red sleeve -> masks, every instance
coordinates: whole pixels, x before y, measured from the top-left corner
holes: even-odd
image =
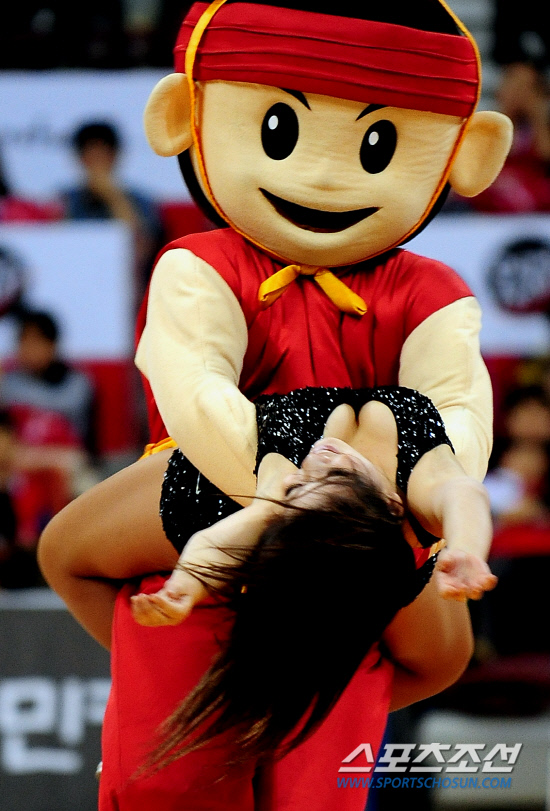
[[[402,282],[402,294],[407,296],[405,311],[405,338],[409,336],[424,320],[437,311],[462,298],[473,296],[472,291],[463,279],[453,270],[443,263],[432,259],[407,252],[410,262]]]

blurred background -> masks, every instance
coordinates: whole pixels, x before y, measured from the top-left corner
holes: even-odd
[[[92,811],[96,806],[95,768],[99,759],[99,733],[109,685],[108,655],[87,638],[42,581],[35,560],[36,541],[45,523],[76,495],[137,458],[147,439],[144,401],[133,361],[134,321],[157,250],[172,238],[213,227],[193,205],[175,160],[155,157],[145,140],[140,120],[148,95],[159,78],[171,71],[171,51],[181,16],[181,4],[171,0],[82,0],[78,3],[21,0],[5,15],[0,33],[0,810],[8,811]],[[369,809],[398,809],[406,802],[420,809],[550,809],[550,128],[549,105],[550,25],[538,0],[450,0],[451,7],[472,31],[480,47],[484,80],[480,108],[506,111],[516,125],[513,149],[500,178],[488,191],[469,202],[451,194],[438,218],[410,244],[411,250],[445,261],[468,281],[483,307],[482,350],[492,378],[495,397],[495,446],[487,480],[496,524],[491,566],[500,579],[497,590],[472,607],[477,653],[460,683],[439,697],[392,716],[386,738],[407,768],[424,743],[441,742],[449,759],[459,743],[480,744],[457,756],[455,774],[513,778],[490,788],[385,789],[371,792]]]

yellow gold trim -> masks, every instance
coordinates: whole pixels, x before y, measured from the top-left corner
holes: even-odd
[[[436,554],[442,550],[446,545],[446,541],[443,539],[441,539],[430,546],[430,556],[432,556]]]
[[[331,272],[325,268],[304,267],[294,264],[283,268],[264,281],[260,286],[258,293],[258,298],[264,309],[272,305],[297,278],[300,275],[311,275],[327,296],[341,311],[361,316],[367,312],[367,306],[364,300]]]
[[[146,458],[164,450],[178,448],[177,443],[170,436],[156,443],[150,443],[146,445],[143,453],[140,458],[141,459]]]

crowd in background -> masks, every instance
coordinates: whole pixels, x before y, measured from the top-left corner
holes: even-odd
[[[532,619],[548,614],[547,583],[550,572],[550,340],[547,354],[534,358],[505,358],[490,367],[495,393],[495,444],[486,481],[496,527],[491,566],[499,578],[498,588],[472,609],[477,649],[468,673],[455,688],[428,705],[479,707],[483,713],[534,712],[550,707],[550,678],[537,657],[550,654],[550,631]],[[62,356],[59,339],[63,328],[55,313],[26,307],[15,282],[12,288],[0,290],[0,316],[16,320],[16,339],[11,356],[0,367],[0,588],[16,589],[44,585],[36,563],[35,548],[41,530],[57,510],[101,476],[97,446],[98,418],[96,380]],[[11,7],[9,23],[0,26],[0,69],[35,70],[58,68],[125,69],[135,67],[171,67],[174,33],[178,28],[182,4],[174,0],[82,0],[77,4],[24,0]],[[493,107],[511,116],[515,126],[513,147],[501,175],[492,187],[472,201],[450,194],[442,213],[550,213],[550,32],[541,0],[495,0],[490,57],[499,70]],[[69,142],[83,172],[81,185],[60,189],[57,198],[47,203],[26,199],[11,185],[9,166],[3,166],[0,142],[0,223],[114,219],[124,222],[134,235],[135,256],[134,279],[136,311],[158,248],[181,232],[179,212],[120,182],[116,167],[124,144],[116,127],[108,120],[83,120]],[[394,740],[405,740],[426,707],[420,706],[394,724]],[[402,795],[394,790],[372,795],[372,806],[379,811],[401,807]],[[188,230],[211,227],[203,217],[189,210]],[[146,438],[146,428],[137,420],[136,449]],[[140,395],[135,387],[136,409],[140,413]],[[12,261],[0,251],[0,264]]]
[[[33,562],[33,550],[44,522],[86,485],[85,469],[96,461],[95,438],[97,415],[94,409],[94,380],[59,355],[59,329],[55,313],[31,311],[23,304],[16,287],[0,296],[1,312],[17,320],[17,341],[0,377],[0,586],[15,587],[41,584],[40,576]],[[495,554],[505,582],[509,578],[526,604],[533,604],[526,575],[511,572],[527,554],[533,572],[545,567],[550,549],[550,346],[548,358],[516,359],[493,374],[496,395],[495,446],[487,479],[495,520]],[[0,69],[170,67],[172,43],[182,11],[181,3],[170,0],[85,0],[78,4],[34,1],[17,3],[11,10],[9,23],[0,28]],[[550,133],[549,98],[550,35],[540,3],[530,0],[519,7],[508,0],[495,0],[490,58],[499,68],[494,105],[510,116],[515,124],[514,145],[501,175],[489,190],[470,201],[451,195],[443,212],[470,212],[525,213],[550,211]],[[117,130],[108,120],[82,121],[69,143],[83,171],[81,184],[60,190],[56,199],[48,203],[24,199],[10,186],[9,167],[0,167],[0,222],[38,222],[62,220],[121,220],[134,234],[136,308],[146,286],[155,254],[165,241],[178,235],[179,224],[170,220],[169,211],[138,188],[127,188],[117,177],[117,162],[124,145]],[[489,610],[479,620],[480,657],[520,650],[510,635],[502,634]],[[550,642],[539,635],[537,644],[550,652]],[[195,227],[207,228],[208,222],[198,219]]]

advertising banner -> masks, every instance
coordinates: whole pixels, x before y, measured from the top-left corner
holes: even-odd
[[[484,355],[544,355],[550,350],[550,322],[546,313],[550,305],[550,215],[513,216],[479,215],[441,215],[406,246],[410,250],[444,262],[456,270],[469,285],[480,302],[483,315],[481,345]]]
[[[94,811],[97,807],[97,783],[95,773],[100,757],[100,731],[110,685],[108,654],[80,628],[56,595],[45,589],[0,594],[0,769],[0,806],[3,811]]]

